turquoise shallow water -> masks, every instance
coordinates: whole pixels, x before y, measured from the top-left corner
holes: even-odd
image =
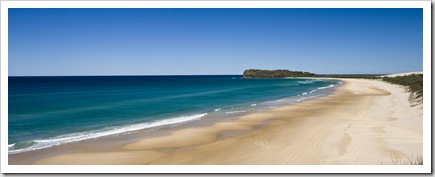
[[[214,114],[229,115],[246,112],[253,109],[266,109],[281,105],[326,95],[332,92],[333,88],[340,84],[339,81],[330,80],[296,79],[244,79],[239,75],[232,76],[84,76],[54,77],[9,77],[8,132],[9,153],[17,153],[50,147],[63,144],[146,129],[154,128],[193,121],[197,121],[206,117],[212,119]]]

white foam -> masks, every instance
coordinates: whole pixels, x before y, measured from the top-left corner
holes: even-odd
[[[332,84],[331,85],[323,87],[319,87],[318,90],[330,88],[335,86]]]
[[[221,110],[221,108],[219,108],[217,109],[213,110],[216,112]]]
[[[306,92],[305,92],[300,95],[306,95],[308,93]]]
[[[166,125],[174,124],[196,120],[207,115],[207,112],[202,114],[197,114],[189,116],[183,116],[174,118],[159,120],[159,121],[144,123],[130,125],[117,127],[106,128],[98,130],[68,134],[47,139],[34,140],[35,144],[26,148],[8,151],[12,154],[28,151],[46,148],[60,145],[68,143],[80,141],[102,137],[106,136],[119,134],[129,132]]]
[[[308,98],[301,98],[296,100],[298,102],[300,102],[304,100]]]
[[[256,104],[251,104],[251,107],[258,105]]]
[[[310,94],[317,91],[317,90],[321,90],[329,88],[336,86],[332,84],[331,85],[323,87],[320,87],[316,89],[309,92]],[[304,95],[306,94],[301,94]]]
[[[239,113],[246,112],[246,110],[242,110],[240,111],[236,111],[224,112],[228,114]]]
[[[14,146],[16,144],[14,143],[12,144],[8,144],[8,148],[10,148]]]
[[[308,84],[313,83],[317,80],[306,80],[304,81],[298,81],[298,83],[303,84]]]

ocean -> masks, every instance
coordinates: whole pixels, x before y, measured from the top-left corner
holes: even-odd
[[[217,121],[226,117],[235,117],[254,112],[263,111],[281,106],[296,103],[308,99],[315,99],[333,93],[335,87],[341,84],[341,81],[314,79],[245,79],[240,75],[214,76],[69,76],[35,77],[8,77],[8,138],[9,154],[13,154],[108,136],[119,135],[150,129],[157,131],[161,128],[200,121],[211,120]]]

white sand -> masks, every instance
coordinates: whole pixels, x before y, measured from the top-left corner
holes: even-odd
[[[381,76],[382,77],[392,77],[403,76],[415,74],[423,74],[423,72],[407,72],[409,73],[404,73],[392,74]]]

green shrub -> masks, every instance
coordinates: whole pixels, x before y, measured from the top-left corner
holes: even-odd
[[[389,77],[383,77],[382,80],[387,82],[400,85],[407,86],[409,87],[410,91],[416,94],[418,99],[419,98],[422,97],[423,93],[423,74],[414,74],[405,76]]]

